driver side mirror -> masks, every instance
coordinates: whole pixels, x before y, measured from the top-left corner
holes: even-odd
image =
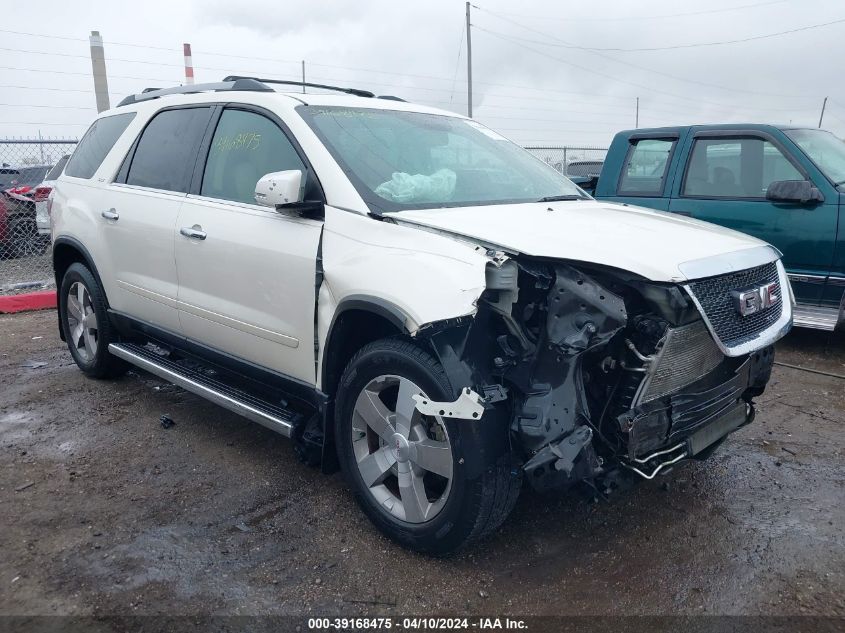
[[[805,204],[811,202],[815,202],[820,203],[824,201],[824,196],[809,180],[785,180],[783,181],[775,181],[769,184],[766,193],[766,199],[776,202],[792,202]]]
[[[299,170],[289,170],[266,174],[256,183],[254,197],[258,205],[274,208],[295,205],[304,201],[304,183],[303,172]]]

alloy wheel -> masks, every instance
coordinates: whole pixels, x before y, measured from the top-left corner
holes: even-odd
[[[406,378],[393,375],[382,375],[370,381],[360,393],[355,403],[351,428],[353,451],[360,475],[369,492],[380,506],[396,518],[411,523],[419,524],[432,520],[443,508],[450,493],[453,475],[453,462],[451,446],[445,424],[439,416],[427,416],[420,413],[412,396],[416,394],[428,397],[415,383]]]
[[[82,282],[74,282],[69,289],[67,299],[67,312],[66,316],[70,341],[81,358],[86,362],[92,361],[96,355],[98,340],[98,327],[96,315],[89,291]]]

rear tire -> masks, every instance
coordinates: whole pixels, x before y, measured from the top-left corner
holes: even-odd
[[[87,267],[80,263],[73,263],[64,275],[58,297],[59,313],[62,330],[70,352],[77,365],[86,375],[97,378],[108,378],[120,376],[128,369],[128,365],[121,359],[111,355],[108,351],[109,344],[116,341],[116,336],[110,321],[104,294],[96,279]]]
[[[507,425],[488,410],[478,421],[421,415],[409,395],[416,392],[435,401],[454,401],[458,394],[438,360],[406,339],[390,338],[367,344],[353,357],[342,376],[338,390],[335,423],[335,441],[341,468],[362,510],[385,535],[411,549],[437,555],[447,554],[494,531],[505,520],[517,500],[521,483],[521,470],[512,467]]]

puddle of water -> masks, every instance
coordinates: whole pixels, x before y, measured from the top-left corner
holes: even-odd
[[[28,425],[33,421],[31,416],[25,412],[13,411],[0,416],[0,437],[5,441],[14,441],[23,439],[31,435]]]

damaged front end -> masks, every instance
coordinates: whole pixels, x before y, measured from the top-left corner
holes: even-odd
[[[773,352],[770,346],[734,358],[724,355],[689,292],[674,284],[652,282],[627,272],[594,266],[522,257],[493,261],[487,268],[487,283],[475,317],[425,328],[420,334],[428,339],[455,383],[471,386],[485,404],[485,421],[495,412],[509,424],[512,451],[531,484],[540,490],[600,479],[624,468],[648,479],[682,459],[707,457],[726,435],[754,419],[753,397],[762,393],[771,371]]]

